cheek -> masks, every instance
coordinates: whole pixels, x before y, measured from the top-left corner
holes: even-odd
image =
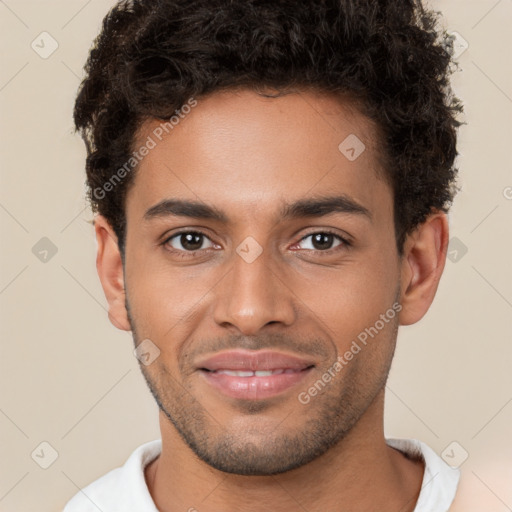
[[[377,258],[372,261],[364,260],[358,261],[354,260],[336,269],[317,271],[313,279],[310,275],[306,281],[297,280],[293,288],[296,294],[307,307],[304,312],[318,319],[327,328],[330,335],[345,342],[350,341],[366,328],[374,325],[377,320],[393,305],[398,287],[398,271],[390,260],[387,264]]]
[[[208,292],[214,287],[216,280],[208,274],[195,275],[189,270],[173,268],[159,264],[150,264],[137,261],[133,258],[130,271],[127,270],[127,286],[132,316],[137,327],[138,335],[163,341],[172,338],[176,338],[187,329],[190,323],[197,320],[197,315],[202,309],[208,298]]]

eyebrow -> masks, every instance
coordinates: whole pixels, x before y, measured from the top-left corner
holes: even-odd
[[[335,213],[356,214],[372,220],[371,212],[365,207],[346,194],[324,197],[301,199],[292,203],[286,203],[282,206],[278,215],[281,221],[298,218],[319,217]],[[161,218],[169,216],[180,216],[206,220],[214,220],[225,224],[229,223],[229,217],[221,210],[202,202],[176,199],[165,199],[148,209],[143,216],[144,220],[149,221],[156,218]]]

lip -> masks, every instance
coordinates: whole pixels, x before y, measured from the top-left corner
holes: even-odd
[[[226,370],[241,371],[245,370],[249,371],[267,371],[281,369],[303,370],[315,364],[314,360],[304,358],[299,356],[271,350],[264,350],[252,351],[239,349],[222,352],[210,357],[198,360],[196,363],[197,369],[205,369],[211,371]]]
[[[313,361],[298,356],[270,350],[249,351],[243,350],[233,350],[223,352],[197,362],[197,368],[200,374],[210,386],[228,397],[245,400],[256,400],[267,399],[282,393],[297,385],[309,374],[315,365]],[[229,374],[233,372],[269,372],[271,371],[276,373],[261,376],[255,375],[245,376]]]

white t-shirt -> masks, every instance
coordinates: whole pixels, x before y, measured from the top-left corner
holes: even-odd
[[[114,469],[90,484],[77,493],[66,505],[63,512],[158,512],[150,494],[145,481],[144,468],[161,453],[161,440],[159,439],[140,445],[130,456],[122,467]],[[447,512],[454,499],[460,476],[460,470],[451,468],[426,444],[415,439],[397,439],[389,438],[385,440],[388,445],[401,451],[413,455],[421,454],[425,463],[425,468],[421,491],[414,512]]]

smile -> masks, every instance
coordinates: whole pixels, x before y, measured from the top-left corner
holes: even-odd
[[[220,393],[223,396],[240,400],[261,400],[268,399],[281,395],[302,383],[302,387],[306,387],[303,381],[313,368],[313,365],[303,369],[284,368],[269,370],[234,370],[222,369],[213,371],[204,369],[201,369],[199,373],[210,389]]]
[[[225,369],[217,370],[212,371],[215,373],[228,375],[240,377],[250,377],[254,376],[259,377],[263,377],[285,373],[297,373],[302,370],[287,368],[285,369],[266,370],[246,371],[238,371]]]

